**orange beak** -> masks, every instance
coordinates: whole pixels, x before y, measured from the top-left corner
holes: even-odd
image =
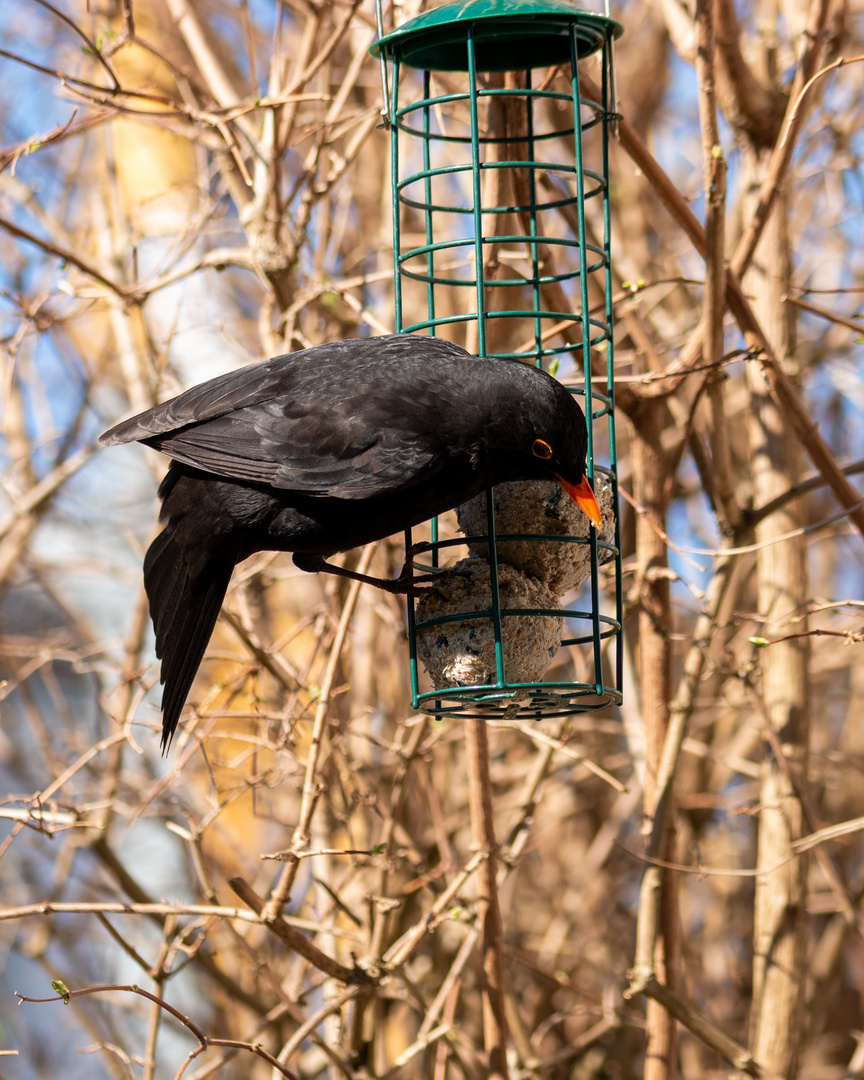
[[[587,477],[583,475],[581,482],[575,486],[556,474],[555,479],[568,495],[573,499],[595,527],[599,527],[601,523],[601,513],[592,489]]]

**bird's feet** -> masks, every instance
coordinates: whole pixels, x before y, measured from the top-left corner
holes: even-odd
[[[440,572],[418,575],[414,575],[411,568],[414,555],[419,551],[428,548],[428,544],[420,543],[412,546],[405,563],[396,578],[385,579],[359,573],[327,562],[322,556],[310,553],[295,552],[292,557],[294,564],[301,570],[311,573],[319,572],[328,573],[369,584],[392,594],[418,596],[433,586],[424,583],[436,581]]]

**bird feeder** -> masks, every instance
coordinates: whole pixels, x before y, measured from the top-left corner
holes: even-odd
[[[391,147],[396,330],[448,337],[479,356],[532,362],[560,379],[580,401],[588,427],[587,472],[604,514],[600,531],[558,513],[556,491],[531,491],[531,485],[501,485],[477,506],[460,509],[461,537],[444,535],[435,520],[428,547],[413,559],[418,572],[446,564],[455,545],[467,545],[471,556],[441,574],[441,586],[408,606],[413,707],[440,718],[452,712],[469,717],[543,718],[593,710],[621,702],[622,596],[617,501],[609,219],[608,144],[615,115],[613,44],[623,28],[610,17],[580,10],[567,0],[466,0],[431,9],[378,40],[371,50],[381,61]],[[445,654],[447,670],[433,674],[433,689],[424,689],[420,666],[438,649]],[[597,101],[580,84],[578,64],[590,56]]]

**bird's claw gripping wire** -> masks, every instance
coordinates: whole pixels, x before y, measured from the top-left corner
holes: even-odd
[[[320,555],[299,552],[293,554],[293,562],[301,570],[311,573],[319,572],[328,573],[369,584],[392,594],[418,596],[432,586],[423,583],[435,581],[439,576],[440,571],[431,574],[413,575],[411,565],[416,548],[423,548],[426,544],[413,546],[400,572],[395,578],[380,578],[359,573],[330,563]]]

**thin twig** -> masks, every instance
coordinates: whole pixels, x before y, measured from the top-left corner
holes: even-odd
[[[284,1066],[258,1044],[246,1043],[242,1041],[209,1036],[189,1018],[165,1000],[133,984],[116,984],[92,986],[77,990],[70,990],[61,984],[61,988],[54,997],[42,999],[26,996],[16,991],[16,997],[23,1003],[41,1003],[62,1002],[67,1005],[72,999],[93,994],[102,994],[110,992],[130,993],[147,999],[174,1017],[179,1023],[190,1031],[199,1042],[198,1048],[189,1055],[187,1062],[192,1060],[209,1047],[214,1046],[227,1046],[245,1050],[260,1057],[290,1080],[300,1080],[296,1074]]]
[[[307,847],[309,840],[309,828],[320,791],[317,776],[326,719],[328,714],[336,671],[354,613],[362,582],[356,580],[351,582],[338,625],[321,685],[320,696],[316,707],[304,781],[299,818],[293,834],[290,850],[295,855]],[[288,859],[262,913],[264,923],[275,921],[288,899],[299,867],[299,858]],[[369,544],[364,548],[356,572],[366,574],[378,544]]]

